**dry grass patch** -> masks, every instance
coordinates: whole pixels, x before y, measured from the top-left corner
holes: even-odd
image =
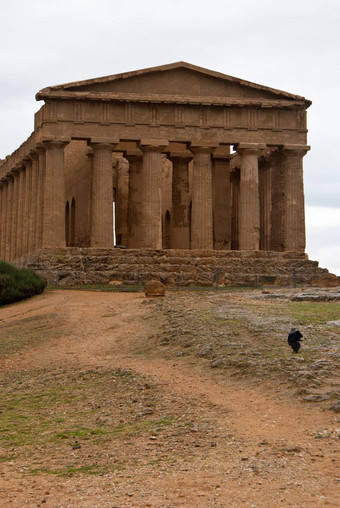
[[[185,415],[186,401],[179,399],[173,400],[170,407],[160,387],[149,382],[147,378],[139,376],[128,370],[98,368],[84,371],[62,370],[55,371],[43,370],[16,372],[1,378],[0,387],[0,461],[8,464],[12,470],[18,470],[27,475],[44,473],[62,475],[73,475],[78,473],[99,474],[123,468],[146,466],[154,466],[160,462],[182,460],[181,453],[182,445],[194,449],[194,440],[203,437],[191,432],[196,423]],[[189,450],[184,460],[190,460],[193,455]]]

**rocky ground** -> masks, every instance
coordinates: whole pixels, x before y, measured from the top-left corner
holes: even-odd
[[[340,431],[339,400],[339,364],[340,306],[338,290],[233,291],[233,290],[168,291],[162,298],[145,298],[144,294],[57,290],[0,310],[0,505],[8,507],[37,506],[66,507],[207,507],[338,506],[340,481],[337,459]],[[293,355],[285,339],[292,325],[304,335],[300,354]]]
[[[169,293],[165,300],[148,300],[148,305],[153,308],[151,319],[157,322],[161,333],[153,336],[152,351],[162,345],[162,354],[204,359],[207,367],[221,370],[221,374],[252,383],[260,383],[269,389],[275,382],[283,396],[296,396],[303,401],[322,403],[322,407],[340,412],[340,352],[339,348],[340,328],[339,312],[340,291],[336,289],[322,290],[313,289],[303,291],[298,290],[266,291],[229,291],[181,292]],[[291,327],[298,328],[304,336],[299,354],[295,355],[287,345],[286,338]]]

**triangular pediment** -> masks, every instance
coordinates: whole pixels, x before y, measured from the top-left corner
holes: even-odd
[[[303,97],[242,80],[237,78],[182,62],[172,64],[99,78],[49,87],[42,90],[36,95],[38,100],[53,96],[65,94],[70,95],[88,95],[103,94],[115,96],[134,95],[153,97],[158,95],[162,98],[166,96],[173,97],[189,97],[194,98],[214,97],[222,99],[252,99],[306,101]]]

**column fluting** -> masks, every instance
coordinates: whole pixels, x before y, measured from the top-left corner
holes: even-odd
[[[198,146],[191,143],[190,150],[193,154],[192,196],[191,223],[191,249],[213,249],[213,223],[212,200],[212,166],[211,155],[217,146]]]
[[[265,145],[251,144],[243,144],[238,146],[237,151],[241,157],[240,182],[239,211],[239,250],[259,250],[260,236],[260,213],[259,190],[258,158],[263,152]]]
[[[113,227],[113,173],[112,152],[117,144],[105,143],[90,143],[94,153],[93,158],[92,183],[91,210],[91,247],[113,248],[114,244]]]
[[[44,142],[45,152],[45,174],[43,180],[43,205],[42,228],[42,247],[65,247],[65,220],[64,216],[65,210],[65,188],[64,165],[64,149],[67,143],[59,141],[49,141]]]
[[[161,194],[162,186],[162,152],[166,147],[169,142],[141,140],[139,147],[143,153],[142,180],[142,217],[140,242],[142,248],[151,249],[162,249],[162,198]]]

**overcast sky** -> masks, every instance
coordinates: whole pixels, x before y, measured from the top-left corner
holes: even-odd
[[[338,124],[340,116],[340,0],[123,0],[0,0],[0,116],[1,120],[0,158],[4,158],[18,147],[33,131],[33,114],[43,104],[34,100],[35,93],[46,86],[92,78],[184,60],[190,63],[254,82],[300,95],[314,101],[308,112],[308,143],[313,147],[304,160],[307,215],[307,251],[311,259],[317,259],[322,267],[340,275],[340,145]]]

